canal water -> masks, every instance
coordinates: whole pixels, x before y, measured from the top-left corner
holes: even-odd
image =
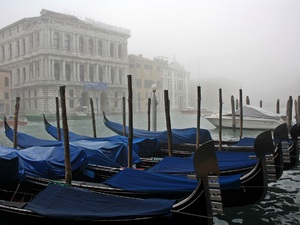
[[[214,216],[214,224],[219,225],[243,224],[244,225],[271,225],[269,224],[300,225],[300,166],[294,169],[284,172],[281,178],[276,182],[269,184],[269,189],[266,198],[258,204],[243,207],[231,208],[225,208],[223,214]],[[183,113],[170,111],[171,128],[177,128],[196,127],[196,114],[184,114]],[[45,131],[43,122],[36,122],[28,121],[27,126],[18,126],[18,131],[32,135],[39,138],[53,140],[53,138]],[[83,120],[72,120],[68,121],[68,125],[69,131],[89,136],[93,136],[92,120],[87,119]],[[133,128],[147,129],[148,125],[148,115],[145,113],[133,113]],[[97,137],[103,137],[115,135],[112,131],[105,127],[102,116],[96,116]],[[212,137],[217,140],[219,137],[219,129],[210,124],[205,118],[201,118],[199,127],[207,129],[211,132]],[[241,134],[238,128],[235,132],[230,129],[224,129],[221,133],[222,140],[234,139],[238,139]],[[166,130],[166,117],[164,112],[158,112],[157,117],[157,130]],[[8,140],[4,133],[4,128],[1,126],[0,139],[0,145],[12,147],[12,142]],[[112,121],[122,123],[123,118],[121,114],[111,114],[106,116]],[[255,137],[263,131],[249,131],[243,130],[242,136],[247,137]],[[128,115],[126,118],[126,124],[128,124]],[[56,126],[55,122],[49,122]]]

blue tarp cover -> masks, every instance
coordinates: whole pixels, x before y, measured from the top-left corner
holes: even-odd
[[[16,180],[22,180],[24,177],[25,172],[24,167],[21,162],[20,164],[19,161],[19,157],[16,151],[12,148],[1,146],[0,147],[0,184]]]
[[[153,155],[153,153],[160,150],[160,143],[157,138],[139,138],[137,137],[132,139],[133,145],[138,145],[132,150],[134,151],[141,157],[148,157]],[[84,140],[97,141],[108,141],[120,143],[124,143],[128,145],[128,137],[123,136],[119,135],[116,135],[108,137],[102,137],[94,138],[83,135],[78,134],[69,131],[69,141]],[[58,128],[50,124],[45,127],[46,130],[53,138],[58,139],[57,129]],[[61,127],[61,136],[60,140],[63,140],[63,131]]]
[[[70,146],[78,147],[85,151],[89,164],[94,164],[102,166],[119,167],[123,167],[128,165],[128,161],[127,158],[128,154],[128,150],[127,145],[123,142],[119,142],[101,141],[101,139],[93,138],[89,138],[91,137],[82,140],[70,141]],[[18,146],[23,149],[30,148],[34,146],[47,147],[63,147],[65,142],[54,140],[45,140],[41,139],[19,132],[17,133],[18,141]],[[139,151],[138,141],[137,139],[137,143],[133,143],[132,163],[134,164],[141,161],[139,157],[135,152]],[[12,141],[14,135],[12,129],[7,129],[5,132],[7,137]],[[148,142],[155,143],[155,140],[144,140],[146,141],[141,140],[145,146]],[[152,144],[149,146],[153,146]]]
[[[196,188],[198,181],[196,180],[190,179],[185,175],[176,175],[159,173],[155,173],[147,171],[143,171],[127,168],[107,179],[104,183],[112,187],[119,188],[129,191],[148,192],[159,193],[168,191],[166,192],[170,193],[183,192],[191,193]],[[221,189],[236,189],[240,188],[240,180],[241,174],[229,176],[220,176],[219,181]]]
[[[197,128],[191,127],[192,128],[175,129],[171,129],[172,137],[172,143],[175,144],[180,144],[189,143],[196,144],[197,130]],[[140,129],[133,128],[133,136],[135,137],[152,138],[157,138],[160,143],[168,143],[168,132],[167,130],[163,131],[151,131]],[[118,134],[122,134],[123,132],[123,125],[119,123],[113,122],[109,120],[105,120],[104,122],[105,126],[112,130],[113,131]],[[204,143],[212,139],[211,135],[209,131],[205,129],[200,129],[200,144]],[[130,133],[129,132],[129,128],[130,127],[126,126],[126,134]]]
[[[43,147],[36,146],[20,150],[17,150],[18,155],[24,166],[25,174],[35,177],[40,177],[53,179],[58,178],[64,178],[65,176],[64,148],[56,146],[52,147]],[[75,171],[83,169],[87,166],[88,160],[86,154],[82,149],[76,148],[70,148],[70,158],[72,171]]]
[[[66,219],[82,220],[112,218],[116,219],[121,218],[135,218],[147,216],[170,215],[175,200],[155,199],[136,199],[90,192],[89,191],[71,187],[67,187],[53,184],[48,186],[48,187],[37,195],[37,196],[23,208],[31,210],[41,215],[48,217]]]
[[[132,139],[132,143],[133,151],[140,157],[149,157],[153,156],[154,153],[160,151],[160,144],[157,138],[139,138],[137,137]],[[123,136],[119,135],[116,135],[107,137],[91,138],[86,138],[83,140],[96,141],[108,141],[118,143],[123,143],[127,145],[128,145],[128,137]]]
[[[17,143],[20,148],[26,148],[34,146],[41,146],[46,147],[61,146],[63,142],[55,140],[50,140],[40,139],[30,135],[24,133],[18,132],[17,135]],[[14,141],[14,130],[12,129],[5,129],[5,134],[9,140]]]
[[[76,141],[69,142],[71,146],[79,147],[84,149],[87,155],[89,164],[93,164],[97,165],[113,167],[127,167],[128,163],[128,149],[126,144],[122,143],[113,142],[107,141],[99,141],[91,140],[93,141],[85,140],[80,140]],[[132,163],[135,164],[141,161],[138,155],[132,150]]]
[[[238,143],[233,144],[233,146],[254,146],[255,138],[251,137],[243,137],[242,139],[237,142]]]
[[[250,152],[220,152],[216,151],[216,154],[220,171],[227,171],[233,169],[237,169],[247,167],[253,167],[257,163],[257,159],[250,159],[249,156],[254,154]],[[168,157],[163,158],[160,162],[148,169],[148,171],[164,173],[182,174],[185,173],[194,173],[194,168],[192,156],[187,158],[177,157],[172,157],[166,156]]]

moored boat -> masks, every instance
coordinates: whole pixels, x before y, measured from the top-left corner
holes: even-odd
[[[192,162],[192,158],[187,159],[179,157],[166,157],[156,165],[145,171],[109,167],[104,171],[102,166],[87,166],[81,174],[76,174],[74,182],[79,186],[91,187],[90,182],[102,182],[92,186],[93,189],[97,189],[103,192],[134,197],[158,197],[171,198],[175,196],[181,198],[187,195],[192,191],[194,186],[196,186],[196,182],[185,177],[195,173]],[[272,170],[268,172],[268,176],[261,176],[257,178],[262,172],[265,173],[263,169],[265,158],[259,159],[255,157],[249,158],[249,154],[225,152],[221,152],[215,151],[214,144],[212,140],[204,145],[209,147],[210,151],[213,151],[217,156],[220,178],[224,181],[220,183],[221,190],[224,192],[224,196],[228,195],[229,189],[234,189],[240,194],[246,192],[249,186],[249,191],[253,196],[247,200],[238,202],[238,199],[242,200],[244,198],[237,198],[234,203],[239,205],[250,204],[261,198],[265,191],[260,184],[264,184],[271,177],[277,177],[276,170]],[[258,153],[258,158],[262,153],[265,157],[266,153],[270,154],[274,152],[271,133],[267,132],[258,136],[255,142],[264,144],[263,147],[259,147],[260,153]],[[19,155],[23,158],[28,159],[27,154],[33,155],[37,155],[43,159],[45,154],[54,156],[54,153],[46,153],[47,148],[36,147],[38,151],[34,154],[34,148],[23,149]],[[169,159],[174,159],[171,165],[176,165],[177,171],[173,167],[167,167],[167,170],[163,170],[162,164],[166,159],[168,165]],[[253,187],[253,179],[258,186],[255,199],[252,193]],[[228,206],[232,206],[230,198],[225,201],[226,197],[224,197],[223,205]],[[37,176],[34,182],[36,184],[42,182]],[[28,169],[32,169],[31,163],[27,161],[25,165],[29,165]],[[34,171],[42,171],[46,168],[42,170],[37,169]],[[237,190],[244,189],[241,193]],[[270,146],[265,145],[266,141]],[[49,165],[55,164],[49,162]],[[180,163],[184,160],[184,164]],[[229,185],[230,182],[233,186]],[[49,181],[44,182],[49,183]]]
[[[266,130],[270,129],[272,130],[274,129],[281,124],[285,122],[282,117],[281,115],[268,111],[259,107],[247,105],[243,106],[243,121],[242,128],[245,129]],[[233,117],[231,113],[226,114],[222,115],[221,120],[222,118],[222,127],[225,128],[233,128]],[[211,114],[213,115],[204,116],[208,121],[214,125],[214,126],[219,127],[220,117],[218,114]],[[240,127],[240,110],[236,110],[234,120],[234,124],[235,128],[239,129]]]
[[[0,221],[6,224],[19,224],[20,220],[26,223],[38,223],[50,225],[54,223],[73,224],[132,224],[152,224],[155,222],[162,222],[165,224],[172,224],[179,220],[187,220],[191,224],[213,224],[213,210],[211,197],[209,193],[211,188],[209,184],[208,176],[212,174],[218,176],[217,162],[214,154],[203,146],[195,154],[194,163],[196,178],[199,181],[194,190],[186,197],[182,199],[134,198],[107,194],[77,187],[58,184],[52,184],[48,185],[41,190],[32,189],[24,184],[24,181],[17,182],[14,190],[13,185],[9,189],[5,189],[7,183],[1,185],[0,194],[1,198],[0,205]],[[219,212],[222,209],[218,208]]]
[[[4,120],[6,120],[6,123],[10,126],[14,126],[15,120],[14,116],[5,116],[5,118],[1,121],[0,122],[0,127],[3,127],[4,125]],[[17,125],[20,126],[24,126],[28,124],[26,123],[28,123],[26,118],[24,119],[25,118],[21,118],[17,120],[19,121],[18,122]]]
[[[198,110],[196,108],[192,107],[189,107],[179,110],[181,113],[188,114],[197,114]],[[211,112],[208,108],[205,107],[201,107],[201,116],[207,115],[211,115],[212,114],[212,110]]]

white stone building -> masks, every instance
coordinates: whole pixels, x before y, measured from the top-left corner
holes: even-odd
[[[183,109],[189,106],[190,104],[190,73],[188,72],[174,59],[168,66],[164,67],[161,68],[161,82],[163,86],[162,89],[164,90],[168,90],[168,94],[170,102],[170,110],[178,110]]]
[[[122,98],[127,95],[127,76],[129,69],[127,46],[130,30],[125,29],[105,24],[88,19],[83,21],[71,15],[67,15],[43,9],[38,17],[25,18],[0,29],[0,68],[11,71],[12,79],[11,85],[12,100],[20,96],[20,114],[31,114],[52,113],[56,112],[56,99],[59,95],[59,86],[66,86],[66,105],[68,113],[75,113],[81,110],[86,110],[90,113],[90,99],[93,99],[95,114],[104,111],[109,113],[122,111]]]

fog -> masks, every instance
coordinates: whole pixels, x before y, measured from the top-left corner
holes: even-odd
[[[243,93],[252,99],[273,100],[279,99],[284,103],[291,94],[295,100],[300,94],[298,86],[300,82],[299,74],[300,68],[300,12],[300,0],[187,0],[183,1],[177,0],[44,0],[1,0],[1,12],[0,29],[23,18],[39,16],[42,9],[50,10],[73,15],[81,19],[88,18],[131,30],[131,36],[128,40],[128,54],[140,54],[149,59],[158,56],[168,57],[169,61],[175,60],[191,73],[191,78],[217,78],[221,77],[235,80],[240,82]]]

